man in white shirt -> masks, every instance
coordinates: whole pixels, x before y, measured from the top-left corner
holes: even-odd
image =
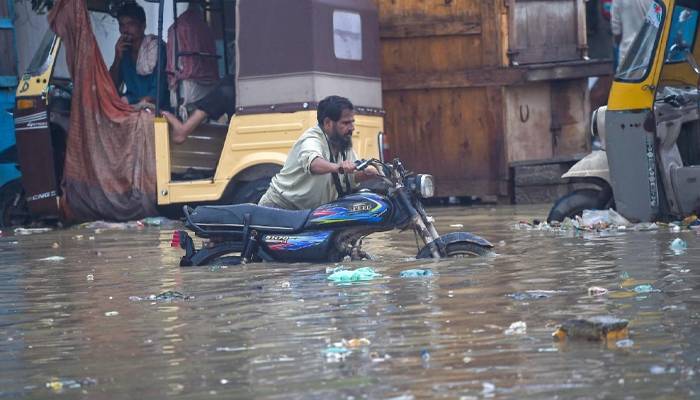
[[[618,63],[621,64],[628,51],[630,46],[636,35],[643,25],[646,15],[653,1],[651,0],[613,0],[611,11],[611,27],[615,43],[619,46]]]

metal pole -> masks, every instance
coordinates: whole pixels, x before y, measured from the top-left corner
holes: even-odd
[[[158,54],[156,67],[157,79],[156,107],[156,115],[158,116],[160,113],[161,89],[163,84],[163,80],[161,72],[162,64],[165,60],[162,59],[162,53],[160,50],[160,46],[162,42],[163,34],[163,22],[164,4],[164,0],[159,0],[158,21]]]
[[[221,11],[221,19],[222,33],[223,45],[224,67],[224,76],[229,73],[228,64],[228,53],[227,46],[228,48],[227,39],[226,27],[225,6],[223,0],[219,0]]]
[[[173,72],[176,73],[180,71],[179,64],[178,32],[177,27],[177,0],[172,0],[173,8],[173,48],[174,53],[173,56]],[[180,100],[179,81],[175,87],[175,100],[176,102],[174,110],[177,114],[180,104]]]

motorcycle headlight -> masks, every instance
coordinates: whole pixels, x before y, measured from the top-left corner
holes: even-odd
[[[421,198],[430,198],[434,196],[434,180],[432,175],[420,174],[417,178],[418,185],[420,192]]]

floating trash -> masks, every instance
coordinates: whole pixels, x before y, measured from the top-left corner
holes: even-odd
[[[333,363],[344,361],[351,351],[343,346],[333,346],[323,350],[326,358],[326,362]]]
[[[606,229],[612,226],[626,226],[631,224],[628,220],[612,209],[606,210],[584,210],[581,219],[583,226],[595,229]]]
[[[596,286],[588,288],[588,294],[591,296],[602,296],[607,294],[608,292],[607,288],[597,287]]]
[[[63,392],[64,389],[78,389],[85,386],[96,385],[98,380],[88,377],[81,380],[69,379],[51,378],[51,380],[44,385],[53,391],[58,393]]]
[[[511,323],[511,325],[504,332],[505,335],[518,335],[525,334],[527,330],[527,324],[523,321],[516,321],[518,322]]]
[[[671,243],[669,246],[671,250],[672,250],[677,254],[684,252],[688,248],[687,243],[683,240],[679,238],[675,238]]]
[[[433,276],[433,274],[431,270],[425,269],[409,269],[400,272],[400,277],[403,278],[416,278],[429,277]]]
[[[119,315],[119,312],[117,311],[108,311],[107,313],[106,311],[104,315],[108,317],[117,316]]]
[[[629,339],[621,339],[623,340],[619,340],[615,343],[617,347],[622,348],[628,348],[633,347],[634,343],[635,342]]]
[[[459,224],[451,224],[450,227],[455,228],[460,228],[460,229],[464,227],[464,226],[465,225],[457,223]]]
[[[347,341],[347,347],[351,348],[352,349],[358,348],[364,346],[368,346],[372,343],[366,338],[354,338]]]
[[[430,355],[429,351],[426,349],[422,349],[420,354],[421,358],[424,362],[428,362],[429,361],[431,356]]]
[[[639,293],[645,293],[660,292],[660,290],[654,288],[652,285],[648,284],[642,284],[634,287],[634,292]]]
[[[14,229],[14,233],[17,235],[28,235],[35,234],[44,233],[52,231],[52,228],[24,228],[20,227]]]
[[[65,257],[59,256],[52,256],[44,258],[37,260],[40,261],[48,261],[52,262],[61,261],[65,259]]]
[[[86,280],[88,281],[92,281],[94,280],[94,276],[93,274],[90,274],[86,275]]]
[[[482,385],[482,394],[486,397],[493,397],[494,395],[495,390],[495,386],[493,383],[487,382],[483,382]]]
[[[666,368],[658,365],[654,365],[650,367],[650,373],[653,375],[658,375],[666,373]]]
[[[611,316],[599,316],[586,319],[576,319],[565,321],[552,335],[555,340],[562,341],[566,339],[579,339],[592,341],[609,340],[619,340],[628,338],[628,330],[627,326],[629,321]]]
[[[370,352],[369,355],[371,361],[377,363],[386,361],[390,359],[392,357],[388,354],[381,355],[377,352]]]
[[[337,283],[346,283],[360,281],[368,281],[381,276],[381,274],[376,273],[372,268],[368,267],[364,267],[354,270],[343,270],[337,271],[331,274],[327,279]]]

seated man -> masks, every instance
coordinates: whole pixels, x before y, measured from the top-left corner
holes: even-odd
[[[172,141],[176,144],[182,144],[190,134],[203,122],[208,118],[214,120],[218,119],[225,113],[231,118],[235,112],[235,103],[234,76],[228,75],[220,80],[215,90],[214,90],[201,99],[193,103],[195,109],[190,115],[188,119],[183,123],[172,113],[165,111],[161,112],[163,116],[172,127],[171,135]]]
[[[168,82],[171,93],[171,104],[190,104],[202,98],[212,90],[219,80],[218,65],[214,34],[205,19],[200,6],[196,1],[191,1],[186,11],[182,13],[168,30],[167,50],[168,54],[167,64]],[[184,118],[183,113],[179,114]]]
[[[156,103],[158,73],[161,77],[160,107],[164,107],[168,105],[167,87],[165,83],[165,61],[157,70],[158,53],[161,52],[161,60],[165,60],[165,46],[155,35],[145,35],[146,23],[145,13],[142,7],[133,2],[126,2],[117,13],[117,17],[119,24],[120,37],[115,46],[115,58],[110,70],[110,74],[115,85],[119,91],[122,84],[125,84],[124,100],[131,104],[141,107]]]
[[[281,171],[273,177],[270,186],[259,202],[261,206],[294,210],[312,209],[350,193],[357,182],[376,176],[378,172],[371,166],[361,172],[355,172],[354,161],[358,158],[352,148],[352,135],[354,128],[354,107],[348,99],[338,96],[328,96],[318,104],[317,115],[318,125],[305,131],[293,146]]]

